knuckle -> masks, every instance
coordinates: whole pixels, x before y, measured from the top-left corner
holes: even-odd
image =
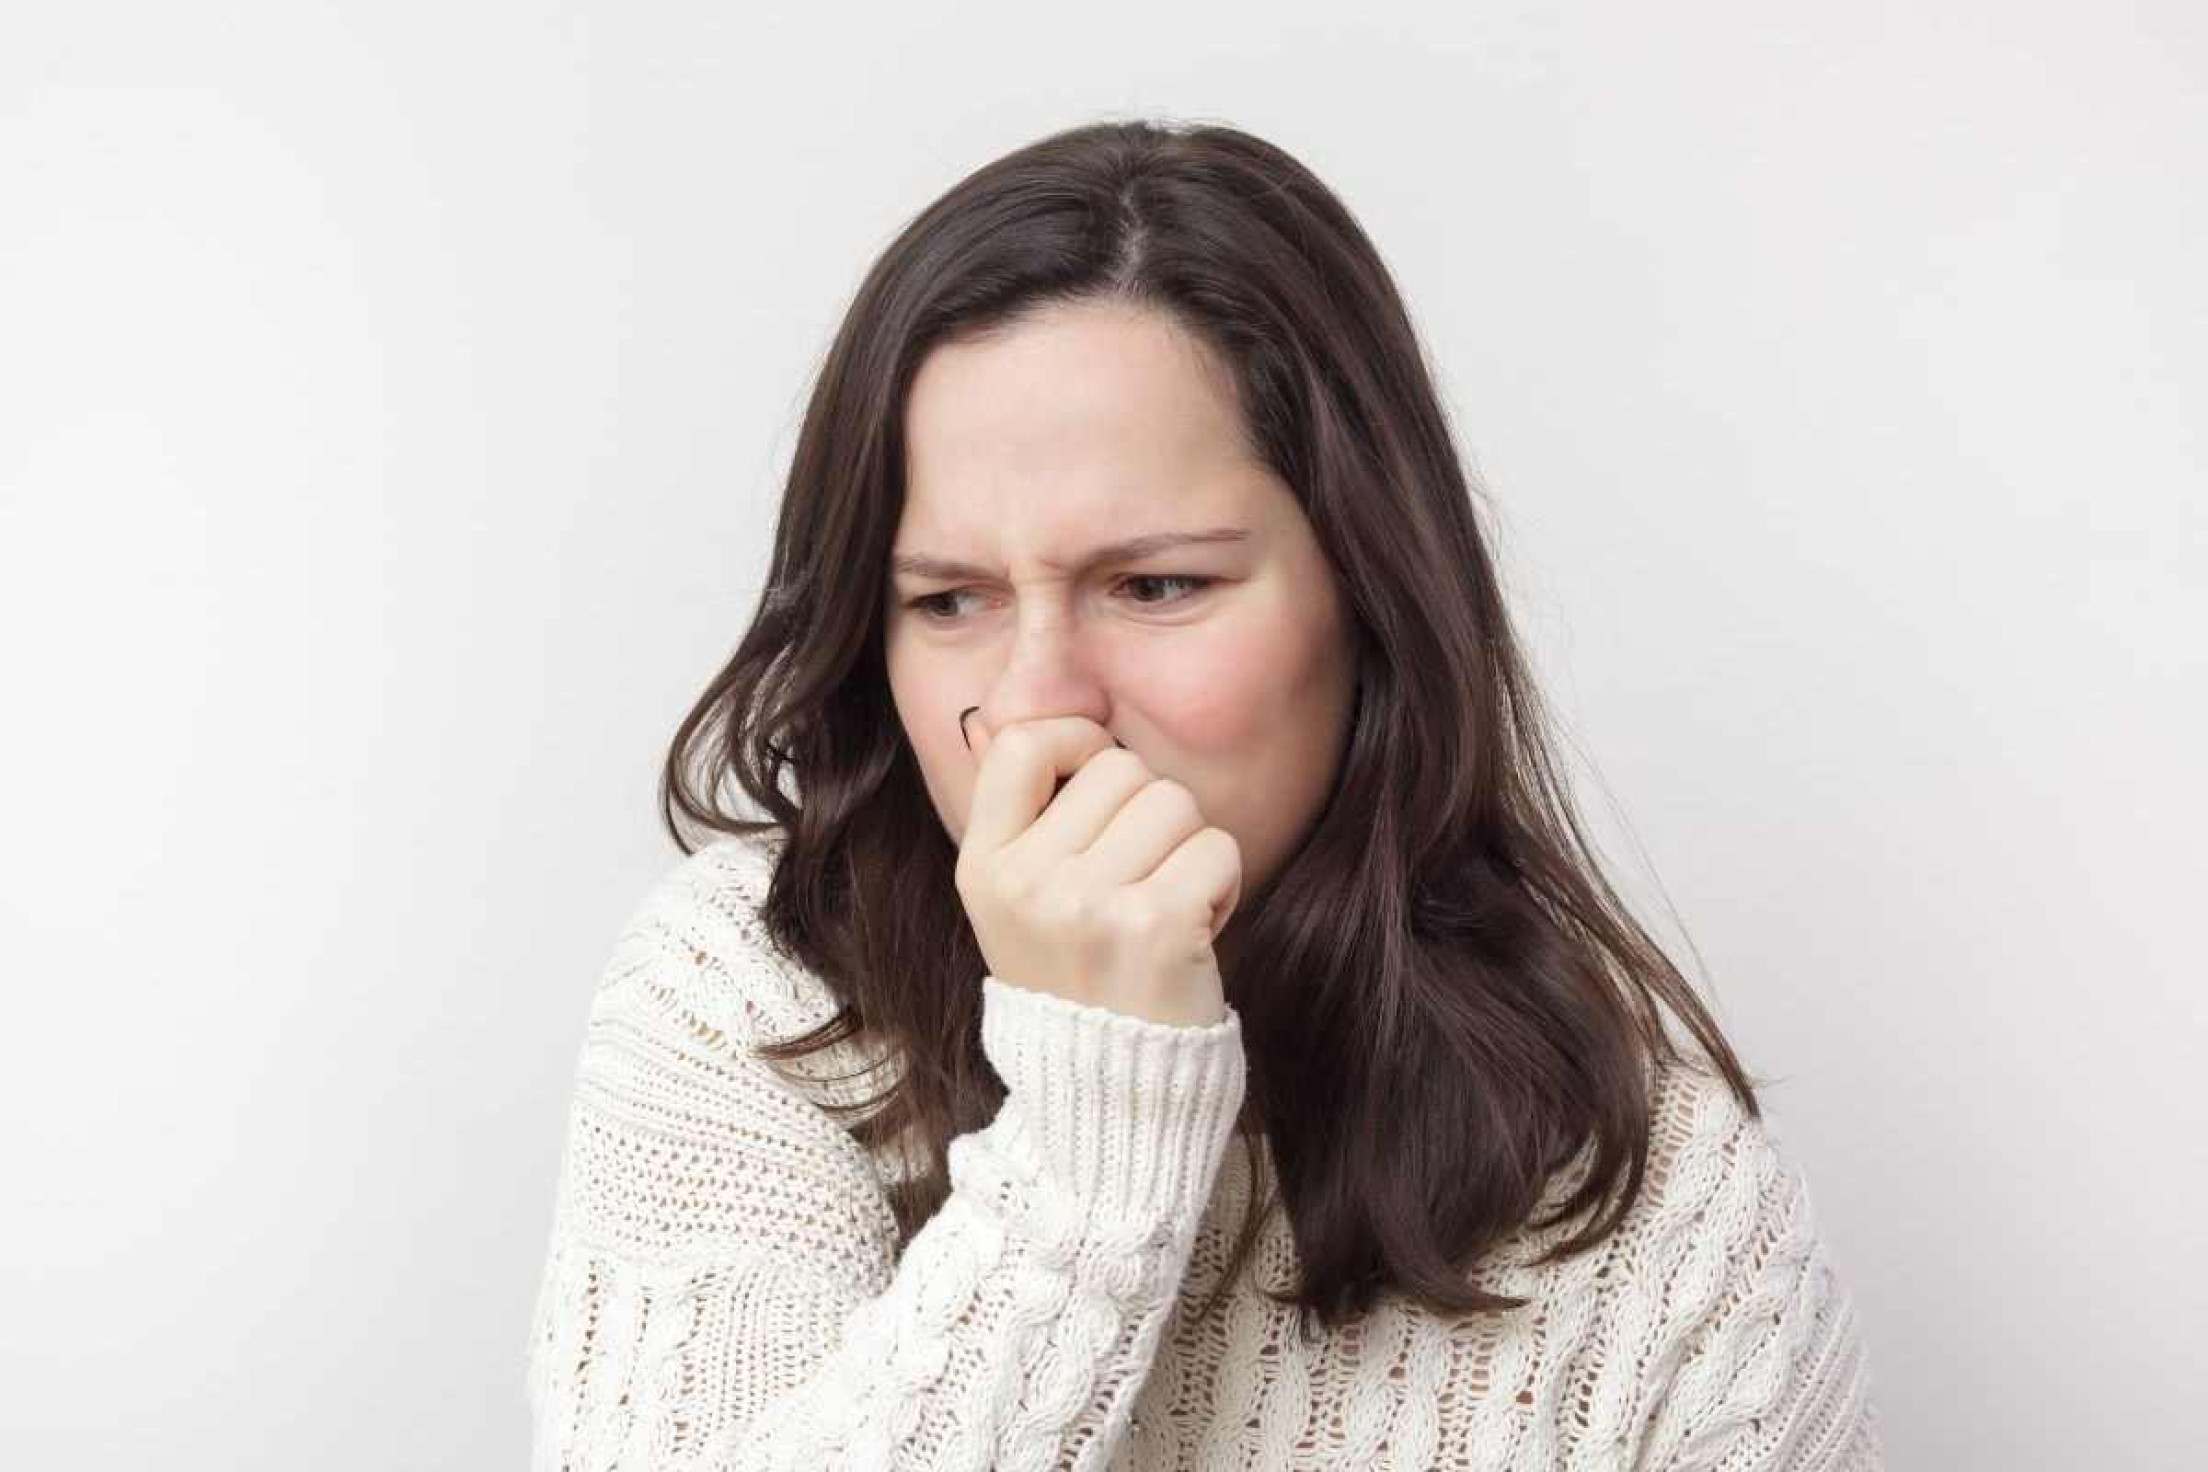
[[[980,862],[965,871],[960,887],[961,894],[970,902],[978,900],[1000,907],[1011,907],[1021,902],[1029,879],[1018,866],[992,858]]]
[[[1105,764],[1105,771],[1139,776],[1148,772],[1148,764],[1139,756],[1127,748],[1111,747],[1097,754],[1092,760],[1097,763]]]
[[[1075,931],[1085,926],[1093,914],[1093,904],[1087,892],[1076,887],[1060,884],[1035,894],[1032,899],[1031,912],[1038,922],[1060,931]]]
[[[1199,813],[1195,797],[1187,786],[1172,778],[1158,778],[1152,783],[1150,799],[1168,814],[1186,819]]]
[[[1036,902],[1037,882],[1032,873],[1015,866],[1002,866],[992,875],[991,890],[997,901],[1008,908],[1024,908]]]
[[[1122,893],[1115,907],[1114,919],[1117,927],[1126,933],[1138,936],[1146,936],[1156,933],[1163,923],[1164,917],[1157,902],[1145,891],[1130,888]]]

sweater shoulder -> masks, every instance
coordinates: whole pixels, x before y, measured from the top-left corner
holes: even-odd
[[[676,862],[656,881],[630,913],[599,981],[600,992],[645,983],[697,1024],[699,1035],[716,1044],[738,1045],[774,1041],[808,1029],[835,1013],[838,1003],[820,978],[774,944],[761,911],[786,837],[776,828],[755,833],[720,836]]]
[[[1621,1314],[1615,1338],[1643,1363],[1671,1365],[1645,1441],[1651,1466],[1700,1465],[1694,1450],[1724,1442],[1731,1459],[1750,1465],[1836,1465],[1875,1438],[1869,1402],[1868,1356],[1852,1293],[1824,1236],[1805,1170],[1767,1114],[1750,1111],[1715,1068],[1697,1059],[1659,1070],[1647,1189],[1624,1220],[1625,1237],[1617,1259],[1642,1320],[1637,1334]],[[1794,1460],[1810,1445],[1825,1449],[1813,1460]]]
[[[1789,1212],[1807,1218],[1806,1183],[1767,1119],[1749,1111],[1720,1071],[1697,1054],[1677,1059],[1650,1057],[1643,1066],[1649,1104],[1648,1160],[1640,1188],[1617,1224],[1616,1241],[1637,1254],[1634,1244],[1657,1240],[1676,1242],[1721,1218],[1735,1231],[1748,1230],[1743,1214],[1768,1217]],[[1594,1141],[1587,1141],[1573,1159],[1548,1179],[1535,1217],[1546,1225],[1526,1225],[1492,1257],[1506,1291],[1538,1290],[1557,1269],[1536,1266],[1547,1250],[1585,1228],[1586,1215],[1556,1219],[1591,1171],[1596,1153]]]
[[[869,1156],[823,1105],[863,1091],[864,1079],[830,1088],[813,1082],[848,1043],[777,1064],[757,1054],[753,1045],[795,1037],[838,1010],[824,983],[775,947],[760,915],[778,844],[751,834],[719,840],[670,865],[633,907],[592,994],[577,1063],[555,1219],[555,1251],[611,1255],[658,1272],[770,1256],[786,1270],[816,1272],[857,1291],[877,1292],[891,1266],[896,1224]]]
[[[1730,1214],[1732,1227],[1746,1227],[1742,1212],[1765,1215],[1783,1206],[1780,1198],[1802,1192],[1804,1183],[1767,1114],[1751,1111],[1716,1066],[1697,1053],[1678,1058],[1653,1058],[1645,1066],[1649,1092],[1649,1149],[1642,1189],[1621,1225],[1630,1234],[1670,1236],[1717,1223],[1716,1217]]]
[[[1846,1312],[1845,1293],[1824,1242],[1805,1172],[1767,1112],[1753,1111],[1735,1094],[1724,1074],[1697,1055],[1651,1065],[1652,1101],[1649,1158],[1642,1190],[1620,1222],[1620,1259],[1653,1272],[1634,1281],[1657,1298],[1665,1321],[1682,1326],[1722,1316],[1737,1329],[1741,1304],[1752,1300],[1785,1306],[1788,1316],[1829,1320]]]
[[[1677,1222],[1709,1213],[1721,1196],[1745,1201],[1751,1193],[1759,1204],[1769,1205],[1775,1190],[1800,1190],[1803,1179],[1768,1115],[1750,1110],[1715,1066],[1697,1055],[1678,1060],[1661,1060],[1651,1065],[1651,1135],[1646,1189],[1648,1216]]]
[[[788,837],[779,827],[718,837],[671,865],[630,914],[599,983],[600,1010],[614,994],[639,996],[710,1054],[732,1058],[749,1054],[755,1046],[794,1039],[835,1018],[843,1003],[824,979],[776,943],[761,912]],[[896,1060],[878,1038],[863,1033],[777,1064],[774,1072],[797,1096],[818,1107],[852,1109],[863,1116],[894,1077]]]

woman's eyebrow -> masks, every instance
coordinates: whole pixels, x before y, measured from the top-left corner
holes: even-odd
[[[1040,559],[1052,571],[1064,572],[1102,563],[1132,561],[1183,545],[1243,541],[1252,535],[1247,528],[1219,527],[1193,531],[1176,531],[1152,533],[1098,547],[1072,565],[1053,559]],[[973,564],[915,552],[893,556],[891,567],[892,573],[937,579],[984,578],[996,576],[992,570]]]

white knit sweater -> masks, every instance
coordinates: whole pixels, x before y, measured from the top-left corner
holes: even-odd
[[[720,839],[679,863],[633,915],[591,999],[549,1248],[533,1315],[526,1380],[537,1472],[887,1468],[1877,1469],[1884,1464],[1856,1317],[1818,1236],[1804,1179],[1713,1075],[1662,1069],[1649,1185],[1616,1234],[1582,1256],[1536,1269],[1526,1260],[1565,1229],[1519,1234],[1479,1270],[1482,1285],[1530,1299],[1523,1310],[1451,1324],[1386,1294],[1368,1317],[1311,1343],[1245,1279],[1210,1318],[1192,1316],[1223,1270],[1252,1184],[1242,1149],[1228,1145],[1246,1083],[1239,1016],[1203,1028],[1160,1025],[984,977],[982,1043],[1008,1094],[994,1122],[951,1143],[951,1197],[899,1255],[882,1184],[908,1164],[863,1150],[814,1100],[862,1098],[880,1077],[835,1086],[820,1076],[859,1057],[846,1046],[799,1063],[809,1082],[792,1085],[746,1054],[745,1044],[791,1036],[834,1011],[820,980],[769,949],[758,913],[780,836]],[[1276,1212],[1253,1262],[1262,1283],[1281,1289],[1293,1278],[1293,1240]]]

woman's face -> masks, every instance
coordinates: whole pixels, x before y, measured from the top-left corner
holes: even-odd
[[[1120,303],[1058,306],[991,341],[940,345],[921,364],[906,407],[906,496],[896,532],[885,607],[885,658],[896,710],[946,831],[960,842],[980,759],[961,738],[959,712],[991,733],[1028,718],[1080,715],[1099,723],[1163,776],[1189,787],[1207,822],[1231,832],[1242,850],[1244,893],[1256,891],[1294,850],[1331,791],[1347,734],[1355,676],[1353,646],[1334,572],[1291,491],[1244,446],[1231,380],[1199,342],[1163,315]],[[1159,533],[1233,532],[1232,537],[1125,556],[1102,554],[1107,545]]]

